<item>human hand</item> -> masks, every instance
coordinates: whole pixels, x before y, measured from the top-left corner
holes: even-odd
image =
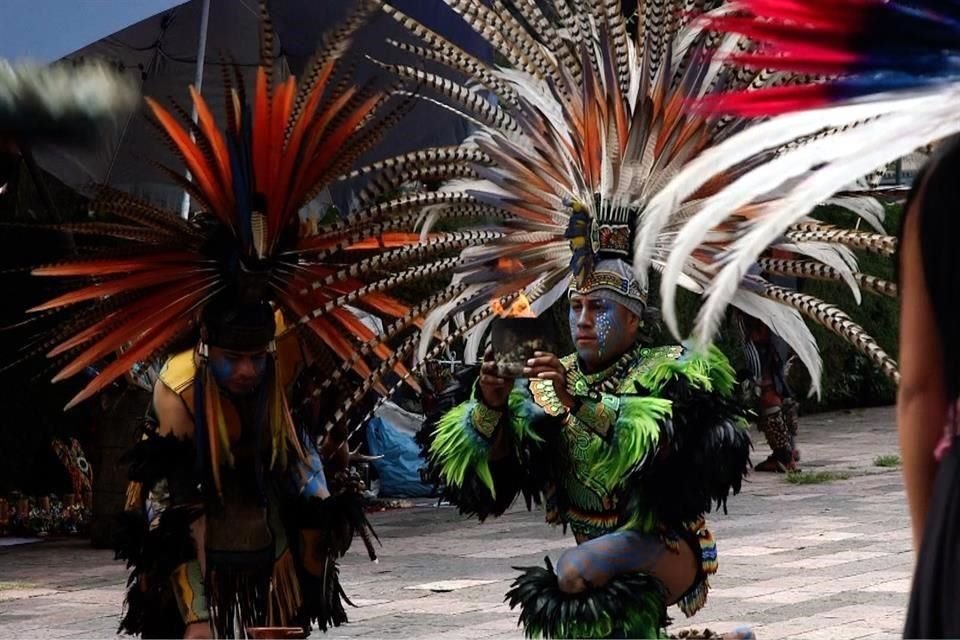
[[[479,385],[482,400],[489,408],[500,409],[506,406],[509,395],[514,383],[513,378],[500,377],[491,346],[485,352],[480,374]]]
[[[202,621],[194,622],[187,625],[183,637],[185,639],[206,640],[214,638],[214,636],[209,621],[204,620]]]
[[[553,382],[554,389],[560,401],[567,409],[571,409],[575,404],[573,396],[568,392],[567,385],[566,371],[561,361],[555,354],[535,350],[534,357],[528,360],[523,371],[525,377],[549,380]]]

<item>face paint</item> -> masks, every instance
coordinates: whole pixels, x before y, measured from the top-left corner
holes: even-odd
[[[615,330],[617,322],[615,311],[609,301],[599,301],[599,307],[596,313],[595,320],[595,330],[597,342],[597,355],[600,362],[604,362],[611,335]]]
[[[252,391],[258,386],[266,371],[267,353],[238,354],[212,349],[209,359],[209,366],[218,385],[229,392],[241,395]]]
[[[219,385],[224,386],[233,375],[234,369],[234,362],[224,357],[211,357],[209,360],[210,367],[215,379]]]
[[[578,324],[578,319],[583,310],[574,307],[575,302],[571,299],[568,315],[568,319],[570,335],[576,344],[578,332],[577,330]]]
[[[635,338],[635,331],[629,327],[630,312],[624,307],[608,299],[592,294],[585,295],[571,294],[569,320],[571,335],[574,339],[580,360],[587,370],[595,370],[600,369],[619,357],[630,348]]]

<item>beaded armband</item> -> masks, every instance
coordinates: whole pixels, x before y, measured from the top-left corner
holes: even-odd
[[[470,412],[470,424],[480,434],[487,438],[491,438],[502,416],[503,412],[486,406],[483,402],[478,400],[473,405]]]
[[[529,384],[530,392],[535,403],[544,410],[545,413],[550,416],[559,416],[566,413],[567,409],[561,401],[556,391],[554,384],[552,380],[537,379],[530,379]]]

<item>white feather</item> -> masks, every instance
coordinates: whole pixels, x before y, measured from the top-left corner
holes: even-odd
[[[779,248],[808,256],[836,270],[843,280],[851,290],[857,304],[861,304],[862,300],[861,291],[853,273],[857,268],[857,262],[856,257],[852,250],[847,246],[818,242],[805,242],[796,244],[790,243],[776,245]]]
[[[416,92],[404,90],[397,90],[394,95],[401,95],[416,98],[433,104],[439,107],[452,112],[460,116],[481,128],[489,126],[487,124],[460,108],[450,105],[432,97]]]
[[[719,75],[729,63],[729,58],[738,48],[742,38],[732,34],[728,34],[721,42],[716,51],[711,57],[709,69],[705,75],[698,97],[703,97],[711,88]]]
[[[899,113],[811,144],[822,149],[831,160],[829,167],[815,172],[800,182],[792,192],[778,203],[776,215],[765,218],[734,245],[731,258],[711,285],[710,298],[702,310],[703,314],[696,329],[700,336],[712,335],[725,304],[749,266],[764,249],[768,246],[792,223],[805,215],[810,208],[847,184],[853,176],[863,174],[884,161],[902,156],[931,139],[936,139],[960,130],[960,121],[947,103],[932,105],[927,101],[925,113],[912,110],[908,113]],[[673,261],[682,266],[682,255],[674,252],[668,263],[668,274]],[[795,155],[812,156],[809,148],[798,148]],[[842,147],[847,152],[838,156],[835,151]]]
[[[536,298],[531,303],[531,308],[536,315],[539,316],[550,308],[553,304],[567,293],[571,277],[564,278],[545,294]],[[530,287],[531,289],[536,283]]]
[[[468,332],[464,353],[464,362],[469,365],[476,364],[481,356],[482,357],[484,343],[483,340],[486,335],[487,329],[496,316],[493,315],[481,321]]]
[[[462,302],[475,295],[482,285],[470,285],[459,295],[452,300],[433,308],[426,316],[420,332],[420,339],[414,363],[414,367],[425,358],[429,351],[435,335],[441,326],[445,324],[451,311]],[[454,284],[458,279],[463,276],[454,276]]]
[[[705,332],[716,328],[717,318],[745,272],[760,253],[776,240],[788,226],[860,174],[870,171],[869,163],[899,157],[927,135],[930,123],[921,119],[923,126],[918,123],[918,111],[944,111],[942,96],[937,102],[926,96],[919,99],[898,101],[897,107],[908,107],[907,113],[892,114],[798,147],[750,171],[714,196],[689,222],[675,240],[661,286],[665,324],[678,334],[674,302],[674,291],[677,275],[681,272],[687,256],[698,246],[709,231],[737,208],[768,192],[779,183],[805,173],[818,166],[822,167],[798,182],[786,197],[777,202],[775,214],[764,216],[732,248],[725,267],[711,287],[712,294],[718,298],[708,302],[712,313],[705,314],[698,331]],[[691,163],[675,181],[691,184],[684,176],[712,150]],[[953,118],[942,126],[932,125],[942,135],[945,128],[960,126],[960,120]],[[767,122],[730,138],[734,140],[765,127]],[[856,156],[843,165],[839,164],[852,150]],[[822,188],[825,180],[832,186],[828,189]],[[701,175],[699,179],[705,182],[710,176]],[[661,194],[673,192],[673,187],[669,187]],[[865,152],[870,147],[877,149],[875,153]],[[657,206],[666,206],[662,200]]]
[[[426,242],[429,234],[432,230],[434,226],[439,219],[442,212],[446,207],[445,205],[434,205],[423,209],[417,224],[421,225],[420,238],[420,242]]]
[[[96,143],[100,127],[122,122],[140,105],[140,90],[132,75],[125,75],[107,63],[90,61],[78,65],[68,64],[43,65],[27,62],[14,65],[0,58],[0,130],[6,134],[16,132],[26,139],[59,145],[61,141],[80,140]]]
[[[662,190],[653,196],[641,220],[634,246],[634,266],[637,279],[645,286],[649,256],[663,227],[669,221],[671,213],[686,199],[713,177],[759,154],[822,130],[830,125],[843,126],[878,116],[899,108],[909,111],[931,101],[943,101],[943,94],[929,95],[920,92],[920,95],[897,96],[888,100],[879,100],[866,103],[855,103],[784,115],[753,126],[708,149],[692,161]],[[754,197],[772,190],[787,177],[799,175],[802,171],[796,170],[789,176],[775,176],[762,184],[755,186],[750,192]],[[696,231],[700,238],[706,230],[697,228],[691,221],[684,233]],[[664,318],[669,327],[667,304]],[[809,144],[794,151],[803,150]]]
[[[629,81],[626,93],[627,102],[632,112],[636,107],[640,91],[641,69],[642,62],[640,56],[641,54],[632,38],[627,41],[628,58],[631,62],[629,69]]]
[[[557,132],[564,133],[568,131],[568,124],[565,119],[562,106],[554,97],[545,82],[522,71],[511,69],[499,69],[497,75],[502,79],[515,88],[518,94],[540,110]]]
[[[886,233],[884,228],[882,222],[885,217],[885,211],[883,205],[875,198],[868,196],[860,196],[851,195],[847,196],[835,196],[827,200],[822,204],[829,205],[834,205],[849,210],[863,219],[879,233]]]
[[[703,293],[703,286],[692,277],[686,274],[681,274],[678,280],[678,285],[694,293],[699,295]],[[664,266],[663,262],[655,261],[651,263],[651,268],[662,273]]]

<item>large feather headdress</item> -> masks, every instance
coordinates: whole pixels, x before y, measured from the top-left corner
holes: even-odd
[[[687,197],[739,165],[751,167],[710,199],[695,221],[675,241],[662,285],[664,297],[670,297],[682,273],[684,257],[696,250],[705,231],[747,205],[764,210],[757,222],[740,230],[733,251],[720,266],[718,278],[728,284],[737,281],[771,239],[791,235],[812,208],[872,168],[892,161],[960,130],[955,100],[959,76],[955,58],[960,45],[960,9],[955,4],[928,0],[840,0],[742,0],[736,3],[738,15],[714,16],[707,26],[748,36],[758,43],[753,50],[734,56],[732,62],[771,73],[794,72],[817,74],[822,81],[756,91],[730,91],[709,97],[698,105],[698,112],[770,118],[718,144],[684,169],[650,206],[664,216]],[[701,317],[698,332],[701,339],[708,338],[723,307],[731,300],[729,286],[719,286],[710,292],[712,299]],[[859,233],[819,229],[817,233],[844,234],[850,246],[892,255],[896,241]],[[777,193],[776,206],[764,206],[772,193]],[[664,317],[673,319],[673,308],[667,307]]]
[[[448,318],[460,318],[458,333],[468,333],[473,348],[490,318],[488,299],[523,291],[539,312],[567,291],[569,280],[583,278],[606,249],[602,238],[623,238],[622,229],[628,229],[624,258],[636,243],[639,278],[645,284],[647,269],[666,269],[675,237],[736,174],[725,174],[659,209],[649,207],[670,181],[702,154],[748,124],[745,118],[713,116],[684,109],[689,102],[726,90],[751,90],[797,82],[795,74],[753,71],[727,63],[730,54],[752,50],[749,39],[706,31],[694,16],[724,17],[736,7],[711,0],[667,0],[643,3],[636,16],[624,17],[619,0],[563,0],[483,4],[462,0],[444,0],[507,61],[501,68],[482,62],[388,4],[383,9],[422,41],[419,46],[396,42],[397,48],[416,57],[416,63],[383,62],[379,64],[415,84],[421,96],[462,114],[476,127],[472,136],[461,146],[426,150],[382,163],[371,195],[426,176],[447,179],[437,192],[419,194],[425,207],[417,229],[424,234],[453,217],[496,230],[496,238],[464,251],[454,282],[461,291],[429,314],[420,355],[427,354],[429,340]],[[820,361],[811,332],[800,315],[812,301],[796,291],[776,288],[758,275],[735,285],[734,305],[761,319],[789,341],[818,381]],[[769,271],[804,270],[856,284],[858,276],[845,237],[808,220],[782,242],[804,257],[803,262],[761,265]],[[683,259],[673,281],[697,294],[710,290],[716,280],[715,261],[759,212],[746,206],[720,224],[712,225]],[[883,207],[849,192],[837,200],[878,226]],[[814,318],[830,323],[829,313]]]
[[[93,204],[96,221],[53,227],[99,243],[78,257],[34,269],[36,276],[75,280],[82,284],[30,310],[35,314],[60,314],[64,320],[53,333],[26,345],[24,358],[41,351],[61,365],[55,381],[77,375],[93,364],[106,363],[69,405],[85,400],[128,371],[133,365],[158,358],[194,327],[203,308],[219,296],[230,295],[270,302],[285,315],[287,325],[323,354],[329,366],[316,394],[354,373],[361,379],[352,398],[330,421],[354,420],[349,408],[372,390],[385,394],[402,379],[417,387],[401,360],[411,350],[393,349],[404,332],[413,332],[420,313],[392,295],[393,289],[432,272],[413,267],[419,257],[439,249],[459,250],[468,234],[445,234],[420,248],[418,235],[393,231],[389,224],[378,224],[374,206],[317,226],[302,222],[299,210],[330,185],[349,176],[351,167],[399,117],[404,105],[388,108],[389,91],[353,85],[342,63],[355,32],[376,9],[376,2],[364,0],[324,39],[301,78],[274,79],[274,36],[265,7],[261,3],[261,58],[252,88],[246,84],[240,67],[225,66],[225,122],[221,127],[203,96],[191,88],[197,122],[180,106],[170,110],[148,97],[146,105],[161,134],[188,169],[161,167],[171,181],[190,193],[202,212],[190,220],[109,187],[101,187]],[[362,321],[363,311],[383,319],[387,329],[378,336]]]

